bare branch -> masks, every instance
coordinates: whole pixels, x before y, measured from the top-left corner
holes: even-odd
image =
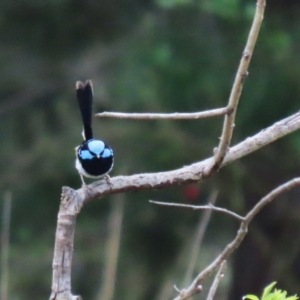
[[[206,210],[203,215],[196,231],[196,235],[193,240],[192,249],[190,255],[189,264],[184,278],[183,285],[184,286],[188,284],[192,279],[199,255],[204,235],[210,219],[212,212],[212,210]],[[218,194],[218,190],[217,189],[213,189],[209,197],[208,201],[208,205],[214,205],[217,199]]]
[[[263,198],[249,211],[245,217],[245,221],[249,223],[263,208],[275,198],[281,194],[296,187],[296,186],[300,185],[300,177],[297,177],[281,185],[276,188]]]
[[[85,201],[88,201],[94,198],[98,198],[104,195],[129,191],[135,191],[144,189],[161,188],[202,181],[207,175],[205,170],[212,162],[214,158],[209,158],[204,160],[175,170],[155,173],[146,173],[127,176],[118,176],[110,178],[110,184],[105,180],[96,181],[89,185],[85,188],[81,188],[76,191],[67,187],[63,187],[63,195],[68,198],[77,199],[72,203],[72,207],[75,211],[81,207]],[[261,148],[286,135],[300,128],[300,112],[297,113],[276,123],[253,136],[248,138],[230,149],[222,163],[222,167]]]
[[[206,300],[213,300],[215,294],[218,287],[220,281],[223,277],[224,275],[224,271],[226,267],[226,261],[224,260],[221,264],[217,273],[215,277],[212,285],[210,289]]]
[[[54,256],[52,266],[53,270],[52,279],[52,292],[50,296],[50,300],[69,300],[82,299],[78,296],[72,295],[71,290],[71,271],[73,251],[74,236],[76,219],[77,214],[81,208],[76,200],[76,191],[72,192],[67,195],[62,193],[61,201],[58,216],[55,238]]]
[[[220,168],[226,154],[231,141],[232,136],[234,127],[235,117],[245,78],[248,74],[248,69],[257,39],[260,29],[263,18],[265,6],[266,5],[265,0],[257,0],[256,9],[252,25],[246,44],[235,79],[233,85],[229,99],[228,106],[227,106],[229,113],[225,116],[222,133],[219,145],[217,151],[215,155],[215,159],[213,163],[210,168],[210,170],[216,170]]]
[[[235,237],[224,249],[217,258],[196,277],[192,283],[187,289],[183,289],[180,293],[174,300],[183,300],[188,299],[194,294],[198,293],[198,288],[201,284],[202,280],[208,276],[221,265],[222,261],[226,260],[232,253],[240,245],[247,233],[249,224],[251,222],[255,215],[257,215],[265,205],[271,202],[274,198],[283,193],[291,189],[300,184],[300,176],[287,182],[276,188],[260,200],[247,214],[244,218],[244,221],[241,222],[240,227]]]
[[[103,279],[101,288],[96,299],[103,300],[109,300],[113,299],[115,287],[117,269],[117,265],[120,247],[121,232],[124,207],[124,203],[125,197],[123,193],[114,197],[116,198],[112,202],[112,210],[109,218],[108,231],[108,237],[104,262]]]
[[[9,281],[9,264],[8,266],[9,258],[9,242],[10,230],[11,208],[12,196],[11,192],[8,192],[8,191],[4,193],[3,205],[2,217],[1,240],[1,299],[4,300],[8,300],[9,298],[9,293],[8,289]]]
[[[162,119],[195,119],[212,117],[217,116],[224,115],[229,112],[228,111],[228,110],[225,106],[225,108],[221,108],[203,111],[202,112],[186,113],[131,113],[109,112],[104,112],[96,114],[97,117],[105,117],[125,119],[151,120]]]
[[[161,202],[150,200],[149,201],[149,202],[155,204],[163,206],[167,206],[185,208],[189,208],[195,210],[211,210],[224,213],[233,217],[240,221],[244,221],[244,217],[241,216],[231,211],[224,208],[217,207],[211,204],[205,205],[193,205],[177,203]]]

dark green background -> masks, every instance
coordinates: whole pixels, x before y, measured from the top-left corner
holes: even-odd
[[[78,189],[82,183],[74,167],[74,149],[81,141],[81,124],[75,96],[75,81],[92,78],[95,91],[94,111],[159,112],[194,112],[226,105],[231,87],[252,20],[255,7],[255,0],[159,0],[155,1],[119,0],[102,1],[66,0],[35,1],[31,0],[2,0],[0,4],[0,104],[1,126],[0,168],[1,204],[6,191],[11,191],[13,199],[11,218],[9,300],[47,299],[50,294],[54,236],[61,189],[64,184]],[[147,191],[126,194],[117,278],[114,299],[158,299],[165,284],[171,290],[174,283],[181,289],[190,256],[190,247],[202,212],[157,207],[148,203],[148,199],[199,204],[205,204],[213,189],[219,189],[217,204],[242,214],[273,188],[299,174],[300,166],[299,153],[300,149],[299,134],[295,133],[223,169],[215,176],[199,186],[194,197],[189,193],[195,187],[185,186],[156,191]],[[268,0],[265,18],[246,81],[237,116],[233,144],[238,142],[280,119],[299,110],[300,98],[300,3],[295,0]],[[246,293],[259,293],[264,285],[278,280],[278,287],[287,289],[291,293],[300,293],[300,222],[299,189],[279,198],[261,213],[253,223],[244,244],[229,262],[224,282],[217,298],[236,300]],[[115,167],[110,175],[129,174],[175,169],[210,156],[221,134],[222,118],[188,121],[143,121],[112,119],[94,119],[95,135],[109,143],[115,151]],[[105,248],[108,232],[108,221],[114,195],[87,203],[79,215],[76,230],[73,272],[73,291],[87,299],[95,299],[101,287]],[[214,213],[201,249],[196,271],[209,263],[235,234],[238,224],[228,216]],[[205,298],[210,281],[206,279],[201,297]],[[176,295],[174,290],[167,298]]]

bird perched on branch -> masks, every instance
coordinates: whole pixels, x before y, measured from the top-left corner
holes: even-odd
[[[84,83],[78,80],[76,83],[76,93],[83,124],[83,130],[82,134],[84,140],[81,145],[75,148],[76,158],[75,166],[78,171],[82,181],[83,185],[85,185],[83,177],[84,176],[97,179],[104,177],[109,178],[108,173],[112,170],[114,159],[112,150],[103,140],[97,140],[93,138],[92,123],[92,113],[93,91],[92,80],[88,80]]]

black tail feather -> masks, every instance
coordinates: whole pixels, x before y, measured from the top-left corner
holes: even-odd
[[[93,91],[92,81],[88,80],[84,83],[78,80],[76,83],[76,93],[79,106],[81,113],[83,123],[85,140],[88,140],[93,138],[92,127],[92,113]]]

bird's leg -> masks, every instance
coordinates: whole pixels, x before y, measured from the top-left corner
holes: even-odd
[[[90,194],[92,190],[91,189],[85,182],[84,179],[83,175],[80,173],[79,173],[82,183],[82,187],[81,187],[84,191],[85,193]]]
[[[105,174],[103,180],[104,178],[106,182],[110,187],[111,189],[113,186],[113,185],[110,179],[110,177],[107,173],[106,176]]]

